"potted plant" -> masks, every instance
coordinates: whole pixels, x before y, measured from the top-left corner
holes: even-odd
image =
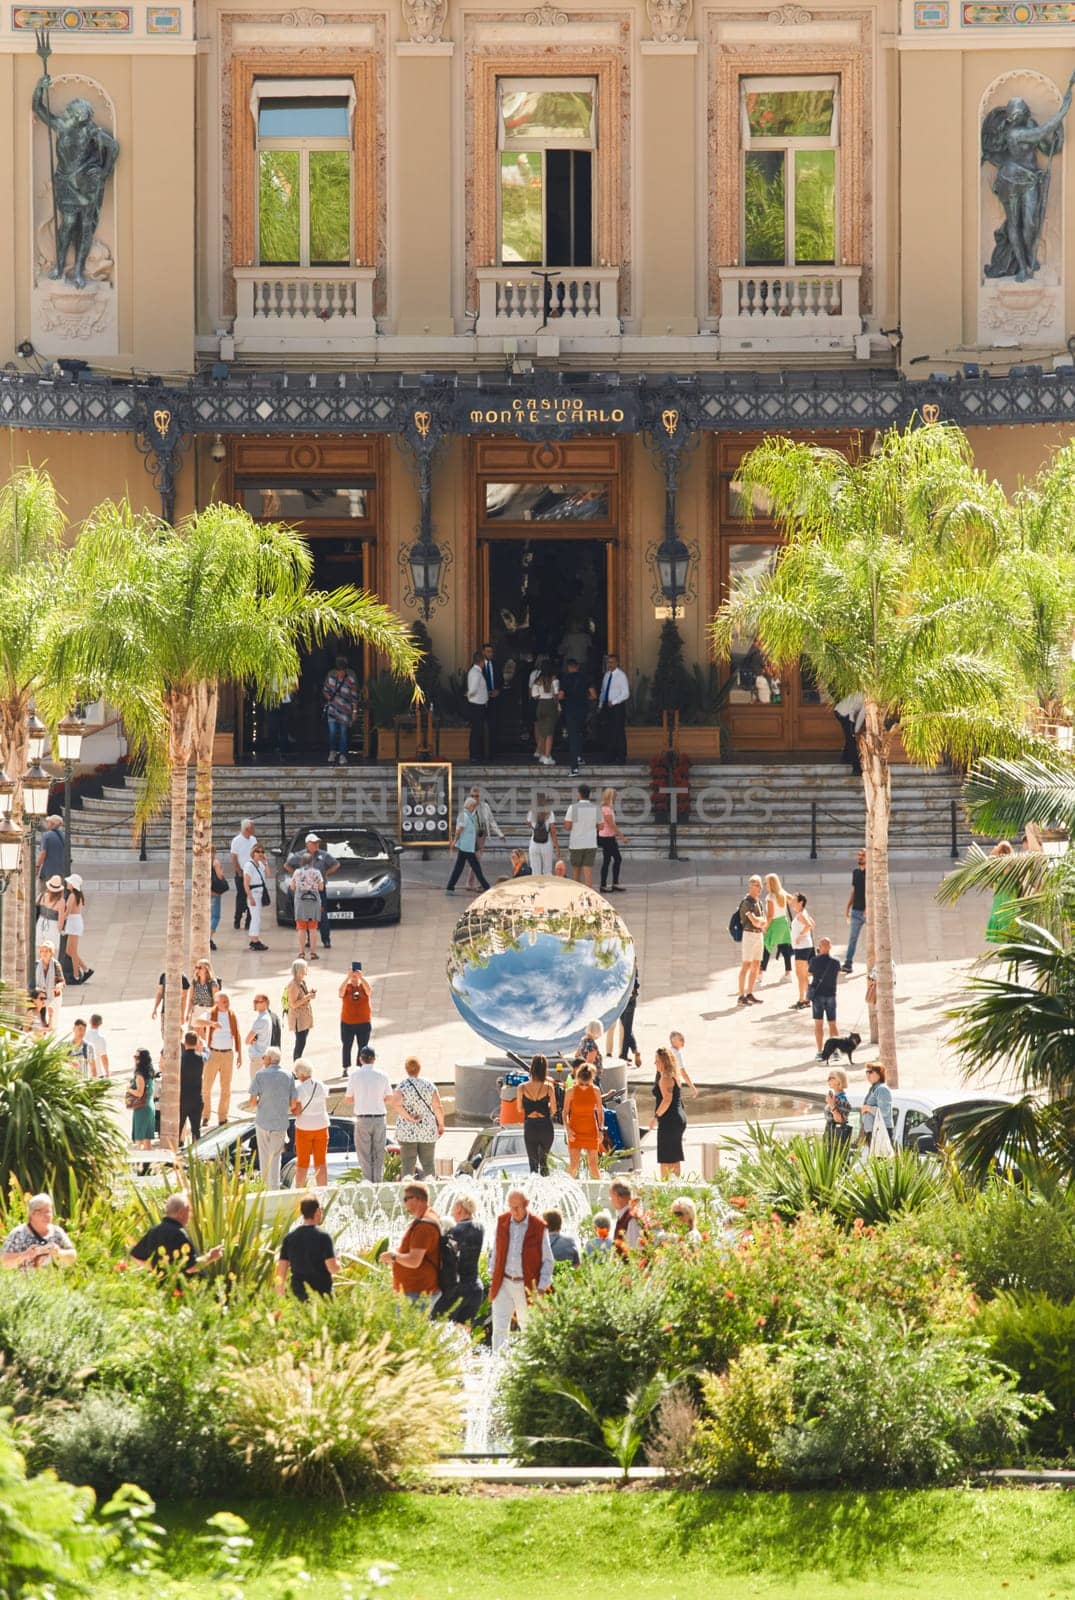
[[[667,739],[659,719],[654,719],[651,703],[651,679],[639,673],[636,677],[629,706],[626,732],[628,758],[632,760],[649,760],[666,748]]]
[[[376,729],[377,747],[377,758],[381,760],[414,759],[417,747],[417,731],[413,724],[399,728],[399,755],[396,755],[397,719],[407,718],[411,710],[412,689],[408,683],[388,672],[382,672],[372,677],[365,686],[365,695],[372,726]]]
[[[726,736],[723,721],[724,710],[732,681],[731,676],[721,685],[718,666],[712,662],[704,666],[697,664],[692,669],[690,690],[685,711],[680,717],[674,740],[674,747],[677,752],[696,761],[718,762],[721,758],[723,742]]]

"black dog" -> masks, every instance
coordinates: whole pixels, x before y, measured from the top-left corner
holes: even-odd
[[[861,1037],[858,1033],[852,1032],[845,1037],[831,1037],[826,1040],[822,1050],[823,1060],[827,1066],[835,1057],[841,1054],[845,1055],[849,1064],[853,1065],[853,1053],[861,1043]]]

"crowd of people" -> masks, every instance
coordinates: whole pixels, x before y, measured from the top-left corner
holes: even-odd
[[[621,849],[628,841],[616,818],[617,790],[610,786],[602,790],[600,802],[594,801],[590,784],[579,783],[575,797],[558,821],[551,797],[539,792],[524,818],[529,837],[525,847],[511,849],[511,879],[530,876],[568,876],[587,887],[592,887],[595,863],[600,853],[600,891],[615,893],[624,892],[620,880],[623,859]],[[459,813],[453,835],[455,858],[445,891],[453,894],[461,877],[468,892],[491,888],[481,860],[489,837],[505,837],[479,784],[472,784]],[[566,859],[560,853],[566,847]]]

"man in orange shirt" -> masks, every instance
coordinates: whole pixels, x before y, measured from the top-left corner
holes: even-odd
[[[361,962],[354,961],[351,965],[351,971],[341,984],[338,991],[341,1003],[340,1029],[342,1049],[342,1065],[345,1073],[350,1071],[352,1064],[352,1052],[356,1045],[359,1053],[369,1042],[372,1030],[371,1009],[371,987],[362,972]]]
[[[440,1292],[439,1277],[441,1242],[441,1231],[439,1220],[429,1207],[429,1191],[425,1184],[414,1182],[403,1187],[403,1204],[411,1220],[396,1251],[385,1251],[382,1258],[392,1265],[394,1289],[430,1314]]]

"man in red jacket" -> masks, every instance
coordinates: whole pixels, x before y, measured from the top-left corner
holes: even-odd
[[[521,1328],[525,1326],[532,1294],[546,1292],[552,1284],[554,1262],[546,1224],[541,1218],[530,1214],[528,1197],[516,1188],[507,1194],[507,1211],[498,1217],[493,1249],[490,1294],[492,1309],[492,1349],[497,1350],[506,1342],[514,1314]]]

